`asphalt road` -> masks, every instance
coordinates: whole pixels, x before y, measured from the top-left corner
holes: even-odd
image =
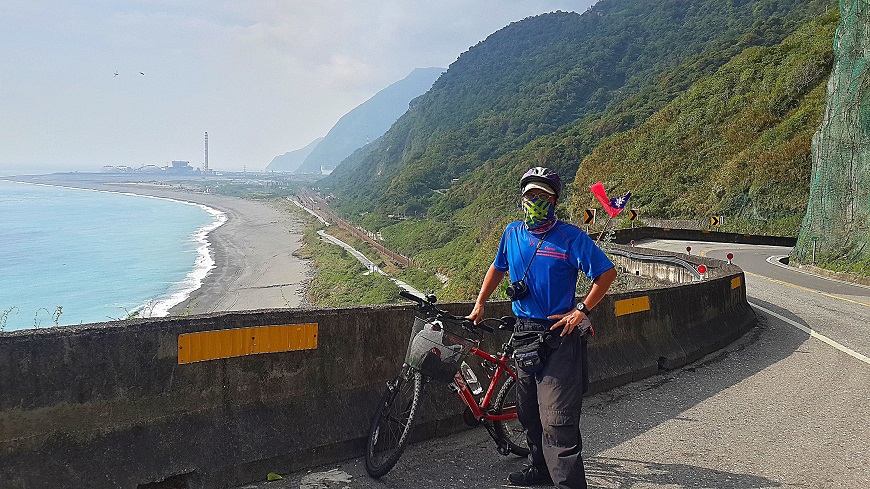
[[[757,488],[780,487],[821,488],[870,488],[870,358],[870,288],[823,279],[770,263],[768,257],[788,254],[787,248],[705,243],[649,241],[637,245],[684,252],[687,245],[694,252],[721,259],[733,252],[735,263],[745,270],[748,296],[760,317],[760,325],[730,346],[694,364],[588,398],[584,403],[583,427],[587,476],[591,488]],[[363,459],[354,459],[302,473],[286,474],[283,480],[244,486],[248,488],[504,488],[506,474],[523,466],[524,459],[499,456],[484,429],[477,429],[410,446],[394,469],[379,481],[366,476]]]

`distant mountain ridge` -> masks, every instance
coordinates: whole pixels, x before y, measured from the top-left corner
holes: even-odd
[[[310,153],[296,171],[298,173],[320,173],[321,167],[334,168],[356,150],[382,136],[399,117],[406,112],[412,100],[428,91],[437,78],[447,69],[431,67],[414,69],[409,75],[385,88],[340,118],[323,139]]]
[[[266,170],[270,171],[295,172],[303,163],[308,156],[324,138],[321,137],[316,139],[304,147],[296,150],[287,152],[282,155],[277,156],[267,165]]]

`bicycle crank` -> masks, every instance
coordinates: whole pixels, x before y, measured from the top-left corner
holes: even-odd
[[[475,427],[482,423],[478,420],[474,414],[468,406],[466,406],[463,415],[463,420],[468,426]]]
[[[495,430],[495,427],[491,423],[485,422],[483,424],[486,429],[491,437],[495,442],[497,446],[498,453],[504,456],[510,455],[511,451],[507,443],[499,437]]]

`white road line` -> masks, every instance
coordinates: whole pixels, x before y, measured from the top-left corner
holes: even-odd
[[[744,271],[745,275],[762,279],[788,287],[804,291],[821,295],[825,297],[831,298],[864,306],[866,307],[870,307],[870,303],[858,301],[844,297],[835,294],[831,294],[814,289],[792,284],[792,283],[775,279],[762,275],[756,274],[748,271]]]
[[[853,357],[861,361],[870,365],[870,358],[842,345],[835,341],[823,335],[818,333],[812,329],[798,323],[792,320],[759,305],[749,302],[752,307],[756,308],[789,324],[817,339]]]
[[[839,283],[846,285],[868,289],[870,289],[870,286],[866,285],[842,280],[822,275],[799,269],[796,267],[784,264],[780,260],[789,256],[787,255],[775,255],[767,258],[766,261],[771,264],[791,271],[808,275],[821,279]]]

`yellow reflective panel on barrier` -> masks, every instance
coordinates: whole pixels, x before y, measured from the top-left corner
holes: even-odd
[[[318,324],[304,324],[268,326],[211,331],[183,334],[178,336],[178,363],[183,364],[195,362],[257,354],[312,349],[317,349]]]
[[[638,312],[647,311],[650,309],[649,299],[648,295],[634,298],[621,300],[615,302],[615,315],[619,316]]]
[[[734,277],[731,282],[731,289],[735,289],[740,287],[742,283],[741,277],[739,275],[738,277]]]

